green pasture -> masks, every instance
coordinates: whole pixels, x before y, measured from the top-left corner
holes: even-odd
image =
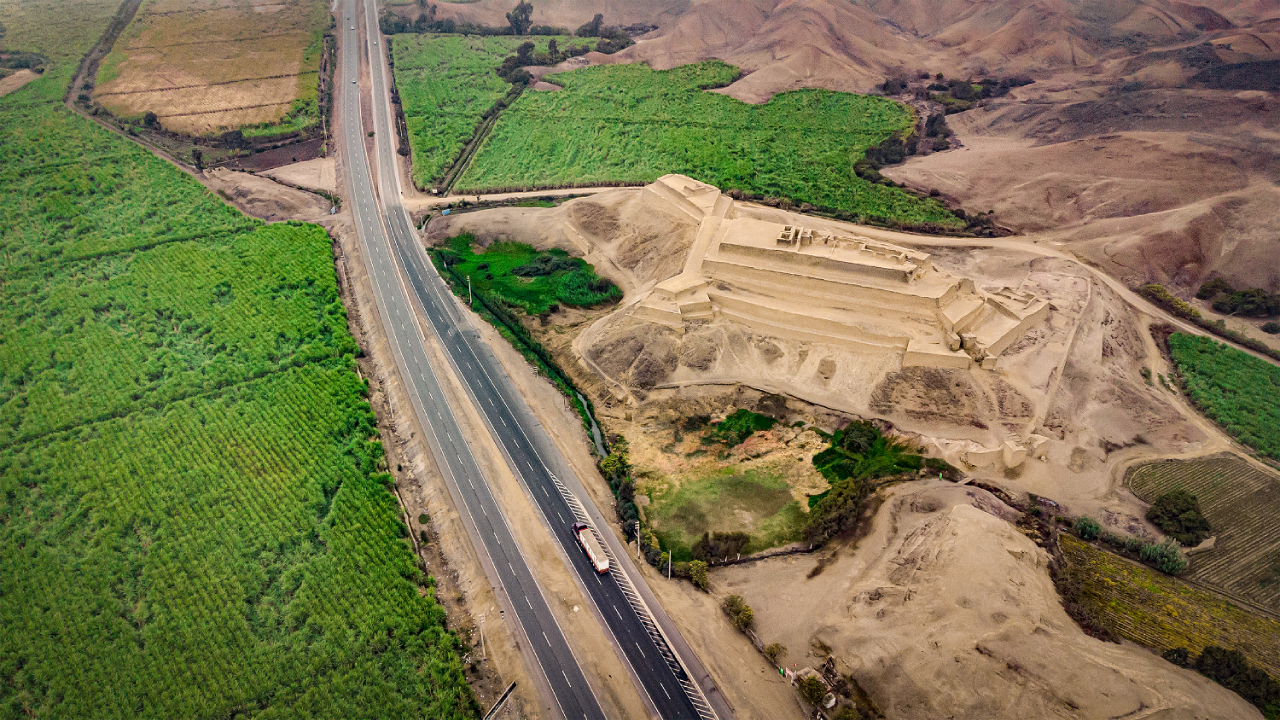
[[[754,552],[800,540],[807,517],[780,473],[771,472],[767,469],[743,469],[729,465],[692,478],[681,478],[678,485],[662,478],[641,479],[637,490],[650,496],[650,505],[643,510],[650,527],[659,538],[662,548],[671,552],[675,560],[691,560],[691,546],[706,532],[746,532],[751,538],[742,553]]]

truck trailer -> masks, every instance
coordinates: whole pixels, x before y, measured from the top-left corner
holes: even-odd
[[[602,574],[608,573],[610,568],[608,557],[593,530],[583,522],[573,523],[572,530],[578,542],[592,563],[597,573]]]

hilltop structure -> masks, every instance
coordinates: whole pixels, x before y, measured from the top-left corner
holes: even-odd
[[[1048,314],[1049,304],[1038,296],[1006,287],[978,289],[970,279],[959,278],[934,268],[928,254],[852,234],[837,234],[738,215],[734,200],[707,184],[679,175],[666,175],[643,190],[672,211],[700,224],[683,272],[659,283],[633,307],[632,316],[679,330],[718,318],[730,319],[772,336],[851,345],[902,353],[902,365],[994,369],[1003,351]]]

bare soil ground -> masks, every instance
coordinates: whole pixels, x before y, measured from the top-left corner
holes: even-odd
[[[222,168],[215,168],[200,172],[198,179],[247,214],[272,222],[293,219],[318,222],[329,218],[332,203],[323,197],[275,182],[269,178]]]
[[[769,393],[784,396],[786,422],[801,419],[832,431],[854,416],[886,418],[906,438],[943,457],[1016,433],[1037,432],[1048,438],[1042,455],[1009,472],[999,468],[965,468],[971,477],[1018,492],[1033,492],[1058,502],[1062,513],[1093,515],[1114,531],[1154,538],[1158,533],[1142,518],[1146,505],[1120,486],[1126,467],[1146,459],[1230,450],[1233,444],[1174,392],[1144,379],[1139,369],[1149,366],[1153,377],[1171,372],[1147,330],[1152,320],[1084,266],[1057,251],[1016,240],[930,242],[927,238],[857,228],[931,252],[936,266],[957,275],[980,278],[980,284],[1033,286],[1054,304],[1047,322],[1008,350],[1009,364],[999,373],[897,367],[882,356],[855,356],[840,348],[753,335],[744,327],[716,322],[677,336],[627,317],[630,303],[640,290],[679,271],[688,246],[684,226],[643,206],[637,190],[612,190],[550,208],[502,208],[432,220],[427,237],[437,240],[465,230],[475,233],[482,243],[505,238],[582,254],[623,288],[625,296],[618,310],[560,311],[546,327],[531,319],[527,325],[594,401],[603,427],[629,437],[640,472],[675,477],[692,467],[673,433],[673,422],[697,414],[723,415],[736,407],[754,408]],[[1042,640],[1039,633],[987,642],[998,629],[967,623],[963,602],[952,612],[942,605],[925,613],[957,634],[924,652],[857,666],[859,672],[885,673],[867,686],[873,697],[901,705],[905,717],[975,713],[991,717],[1022,717],[1044,712],[1079,717],[1100,700],[1082,700],[1097,678],[1137,662],[1114,706],[1169,707],[1167,717],[1181,717],[1197,704],[1199,681],[1179,671],[1165,670],[1158,659],[1134,660],[1109,646],[1094,669],[1056,678],[1044,667],[1033,680],[1064,701],[988,701],[1002,682],[1022,682],[1020,671],[986,668],[994,656],[1021,667],[1060,635],[1067,636],[1082,656],[1092,655],[1088,640],[1068,621]],[[797,641],[805,649],[813,632],[858,634],[818,610],[808,615],[785,603],[778,612],[810,634]],[[922,553],[942,552],[940,543],[966,544],[991,529],[958,520],[949,534],[925,535],[911,542]],[[903,682],[923,683],[965,644],[978,660],[955,671],[971,680],[948,680],[929,693]],[[765,596],[781,590],[770,579],[788,560],[732,569],[735,592],[761,582]],[[796,449],[784,446],[767,449],[756,459],[750,443],[723,463],[767,463]],[[1040,604],[1061,611],[1047,575],[1033,564],[1023,572],[1041,573],[1036,586]],[[720,666],[730,685],[752,683],[743,668]],[[847,550],[854,563],[868,564],[863,544]],[[822,374],[817,365],[833,359],[836,370]],[[813,587],[812,598],[830,598],[825,588]],[[1170,698],[1162,706],[1147,702],[1152,695]],[[653,360],[642,373],[635,372],[645,355]],[[663,602],[685,602],[663,589]],[[657,366],[661,382],[644,379]],[[804,217],[803,224],[819,226],[826,221]],[[883,508],[875,523],[891,522]],[[820,447],[798,452],[803,461]],[[961,593],[959,578],[946,592]],[[1149,658],[1140,650],[1122,652]]]
[[[40,77],[40,75],[28,69],[23,69],[5,77],[0,78],[0,98],[19,89],[28,83]]]
[[[117,116],[130,117],[154,111],[166,130],[195,135],[279,120],[307,90],[314,99],[321,52],[306,53],[315,33],[329,27],[327,4],[316,0],[260,0],[242,5],[213,0],[185,3],[164,0],[144,6],[100,67],[94,99]]]
[[[315,158],[275,168],[267,171],[262,174],[290,185],[304,188],[317,189],[336,194],[337,188],[334,160],[330,158]]]
[[[1239,697],[1192,671],[1180,669],[1139,648],[1106,643],[1086,636],[1062,609],[1046,568],[1048,556],[1006,519],[1015,513],[987,492],[932,480],[896,486],[890,490],[869,534],[852,546],[841,547],[821,564],[813,556],[793,556],[712,571],[713,594],[740,593],[754,610],[759,635],[765,643],[779,642],[786,646],[785,666],[819,666],[830,654],[841,672],[853,675],[888,717],[1078,718],[1138,716],[1158,718],[1258,718],[1259,712]]]

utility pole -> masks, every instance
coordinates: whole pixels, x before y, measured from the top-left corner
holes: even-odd
[[[468,286],[468,290],[469,306],[473,306],[472,290],[471,277],[470,275],[467,276]]]
[[[640,528],[640,524],[639,520],[635,520],[635,524],[637,540],[637,561],[641,560],[641,543]]]

